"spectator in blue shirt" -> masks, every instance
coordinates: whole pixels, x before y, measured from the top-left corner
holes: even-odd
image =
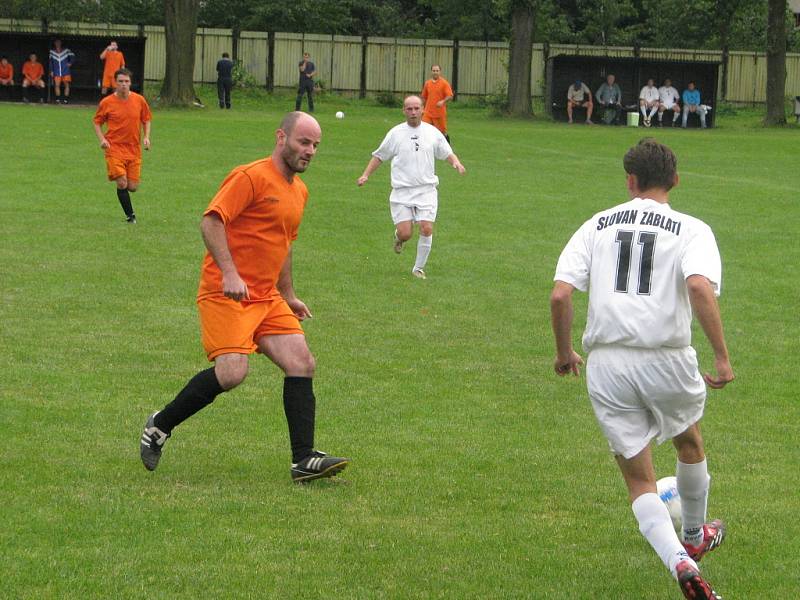
[[[234,64],[230,58],[229,53],[224,52],[221,59],[217,62],[216,69],[218,74],[217,87],[219,105],[220,109],[231,109],[231,92],[233,85],[233,79],[232,72]]]
[[[695,83],[691,80],[682,95],[683,105],[682,127],[686,128],[689,113],[698,113],[702,128],[706,128],[706,106],[701,104],[701,95],[699,90],[695,89]]]

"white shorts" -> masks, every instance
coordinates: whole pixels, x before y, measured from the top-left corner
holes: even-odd
[[[394,224],[406,221],[418,222],[423,221],[435,222],[438,208],[438,195],[436,185],[405,188],[393,188],[390,197],[390,210]]]
[[[667,110],[673,110],[674,107],[676,107],[677,103],[673,102],[661,102],[660,104]]]
[[[656,437],[659,444],[678,435],[700,420],[703,414],[706,395],[705,383],[700,374],[694,348],[676,348],[646,349],[610,345],[596,347],[588,354],[586,372],[589,397],[597,419],[613,453],[629,459],[637,455]]]

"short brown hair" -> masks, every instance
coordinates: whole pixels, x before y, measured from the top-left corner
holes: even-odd
[[[674,186],[677,172],[677,158],[671,149],[652,138],[644,138],[626,153],[623,162],[626,173],[636,176],[638,188],[644,190],[659,188],[668,191]]]
[[[114,72],[114,80],[116,80],[119,75],[124,75],[132,79],[132,73],[129,69],[125,68],[121,68]]]

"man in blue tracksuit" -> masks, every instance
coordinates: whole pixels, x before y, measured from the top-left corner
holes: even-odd
[[[60,39],[56,39],[53,43],[53,47],[49,53],[49,69],[55,91],[56,103],[62,104],[67,104],[70,93],[71,69],[75,56],[70,49],[62,47],[62,43]],[[63,83],[64,98],[61,98],[61,84]]]

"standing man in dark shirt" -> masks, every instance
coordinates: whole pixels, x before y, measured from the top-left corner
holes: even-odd
[[[217,63],[216,68],[218,74],[217,87],[220,110],[224,108],[231,109],[231,93],[233,81],[232,76],[233,62],[230,58],[229,54],[225,52]]]
[[[304,51],[303,59],[299,64],[299,85],[295,109],[296,111],[300,111],[303,96],[306,92],[308,95],[308,106],[309,112],[314,112],[313,97],[314,83],[313,78],[316,74],[315,64],[310,59],[310,54]]]

